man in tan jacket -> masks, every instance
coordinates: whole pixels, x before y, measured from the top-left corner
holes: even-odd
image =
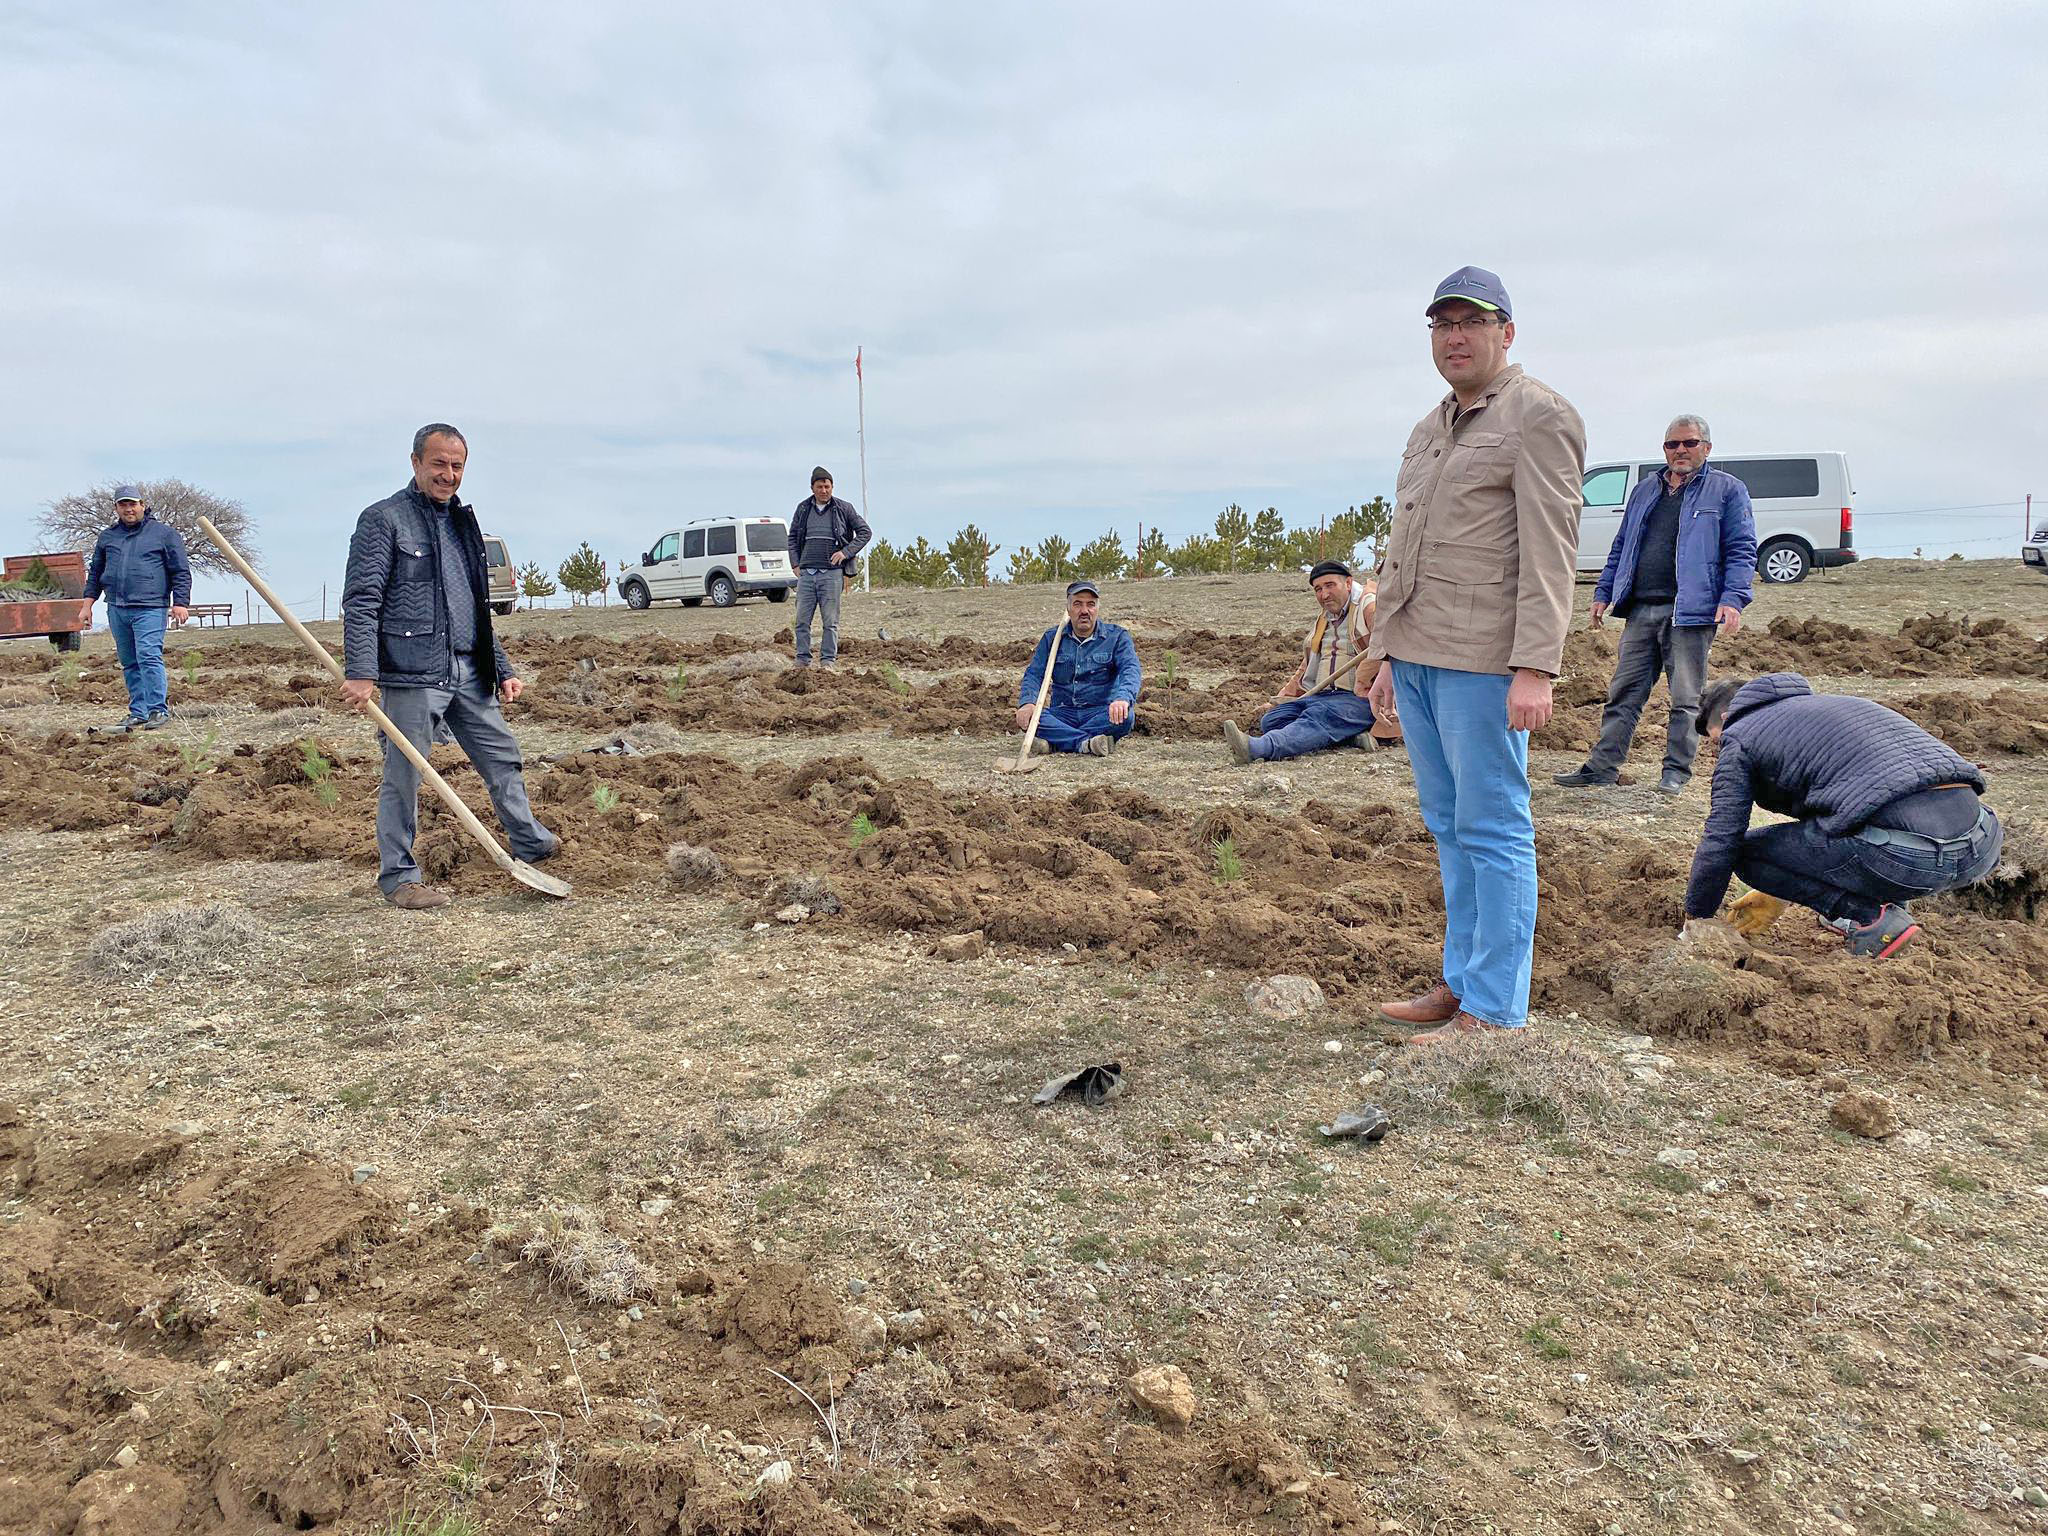
[[[1380,575],[1368,661],[1387,657],[1368,694],[1376,710],[1398,702],[1424,819],[1438,846],[1446,914],[1442,978],[1422,996],[1382,1005],[1383,1017],[1426,1029],[1410,1045],[1526,1025],[1538,883],[1527,770],[1527,733],[1548,722],[1572,601],[1584,455],[1583,422],[1568,401],[1506,360],[1516,334],[1507,292],[1493,273],[1466,266],[1440,283],[1427,310],[1434,362],[1452,392],[1415,427],[1403,452],[1390,545]]]

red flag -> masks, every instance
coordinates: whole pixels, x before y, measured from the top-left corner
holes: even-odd
[[[862,378],[862,374],[861,355],[862,349],[857,347],[855,367],[856,371],[857,379]]]

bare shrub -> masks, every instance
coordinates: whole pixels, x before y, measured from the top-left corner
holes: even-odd
[[[1531,1029],[1463,1037],[1443,1044],[1401,1052],[1389,1070],[1386,1091],[1395,1118],[1470,1120],[1476,1115],[1503,1123],[1519,1120],[1574,1136],[1626,1103],[1631,1091],[1617,1069],[1573,1043]]]
[[[680,889],[690,892],[702,892],[712,889],[725,874],[723,863],[710,849],[687,843],[676,843],[670,847],[665,857],[665,864],[671,878]]]
[[[225,901],[196,905],[180,904],[104,928],[89,944],[83,963],[88,974],[116,978],[164,975],[232,974],[243,970],[271,946],[273,936],[242,907]]]
[[[595,1304],[622,1306],[634,1298],[653,1296],[656,1276],[623,1241],[606,1230],[596,1213],[583,1206],[544,1213],[532,1227],[498,1226],[488,1236],[491,1247],[510,1252],[553,1282]]]
[[[762,905],[764,911],[773,912],[793,905],[801,906],[818,915],[837,915],[843,910],[840,900],[821,877],[811,874],[781,876],[769,885],[763,896]]]
[[[620,739],[632,749],[628,755],[647,755],[666,752],[680,752],[687,748],[687,740],[681,731],[664,721],[643,721],[631,725]]]

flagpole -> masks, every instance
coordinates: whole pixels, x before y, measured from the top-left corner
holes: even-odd
[[[861,509],[862,517],[871,519],[868,504],[868,491],[865,468],[864,415],[864,377],[861,364],[861,348],[857,347],[856,357],[858,438],[862,504]],[[864,593],[871,592],[872,582],[872,558],[862,561],[862,589]]]

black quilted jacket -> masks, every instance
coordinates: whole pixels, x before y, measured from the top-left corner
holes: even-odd
[[[471,566],[469,590],[450,592],[443,575],[434,519],[440,513],[411,484],[363,511],[351,539],[341,604],[347,678],[374,680],[383,687],[441,687],[450,680],[453,660],[447,604],[452,601],[470,601],[476,613],[476,667],[485,692],[494,693],[500,680],[516,675],[491,627],[482,537],[472,508],[458,501],[454,505],[455,527]]]
[[[1755,805],[1800,820],[1813,820],[1831,837],[1849,836],[1899,797],[1941,785],[1963,784],[1983,793],[1987,781],[1976,766],[1915,724],[1875,701],[1851,696],[1814,694],[1806,679],[1795,672],[1761,675],[1737,692],[1726,715],[1712,782],[1710,813],[1692,867],[1686,902],[1687,916],[1711,916],[1718,912]]]

